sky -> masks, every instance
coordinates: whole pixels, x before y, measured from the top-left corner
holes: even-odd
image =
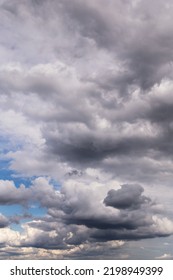
[[[0,191],[0,259],[173,259],[173,93],[173,4],[171,0],[106,0],[0,0]]]

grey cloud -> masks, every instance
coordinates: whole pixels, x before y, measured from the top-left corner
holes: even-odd
[[[129,3],[117,1],[109,1],[107,7],[102,6],[102,10],[99,5],[99,1],[95,1],[94,4],[89,0],[85,5],[79,1],[74,1],[72,5],[64,4],[65,8],[69,13],[69,17],[72,22],[77,22],[76,26],[78,27],[81,34],[95,40],[99,47],[103,47],[116,54],[125,64],[131,74],[131,78],[128,84],[137,84],[145,90],[149,88],[156,83],[160,82],[162,78],[169,74],[169,64],[173,57],[172,49],[171,24],[171,16],[166,17],[168,10],[167,3],[160,1],[159,3],[153,2],[152,4],[140,2],[134,7],[133,3]],[[151,16],[151,11],[157,10],[159,17]],[[172,6],[169,7],[169,15],[172,15]],[[122,78],[122,88],[125,84],[125,79]],[[115,88],[117,80],[115,76]],[[126,11],[128,9],[128,17]],[[119,15],[119,14],[121,14],[121,20]],[[162,21],[162,27],[160,24]]]
[[[86,227],[91,230],[88,233],[88,239],[91,240],[98,233],[105,235],[105,241],[107,232],[107,240],[126,239],[152,238],[158,236],[165,236],[170,234],[171,228],[171,223],[168,227],[168,231],[163,231],[159,224],[166,223],[168,222],[162,216],[159,208],[158,213],[158,218],[152,218],[157,214],[157,210],[151,209],[154,204],[149,197],[147,197],[141,194],[144,190],[140,185],[124,185],[118,190],[113,190],[109,191],[107,196],[103,201],[106,205],[106,206],[87,194],[90,190],[76,190],[76,195],[75,199],[68,192],[63,193],[62,203],[56,209],[60,208],[64,213],[61,220],[69,226],[73,224]],[[58,212],[53,208],[49,210],[49,215],[53,215],[54,217],[58,217]],[[109,234],[110,232],[114,233],[116,237],[115,239],[111,239]],[[119,210],[114,212],[110,211],[110,206]]]
[[[9,224],[9,222],[8,217],[7,219],[4,215],[0,214],[0,228],[4,228],[8,226]]]
[[[74,27],[83,35],[81,36],[93,38],[97,42],[99,46],[106,46],[113,43],[111,39],[112,32],[111,32],[109,23],[106,19],[104,13],[103,15],[102,10],[97,9],[99,3],[95,2],[93,6],[91,1],[87,2],[89,3],[84,3],[80,1],[74,1],[73,3],[66,1],[64,1],[65,5],[64,6],[65,11],[67,11],[70,19],[71,19],[74,24]]]
[[[136,209],[140,208],[143,204],[150,202],[150,199],[145,196],[141,195],[144,190],[141,186],[137,185],[122,185],[120,190],[110,190],[108,193],[107,197],[104,200],[104,204],[105,202],[106,206],[111,206],[120,209],[126,209],[130,208],[132,209]]]
[[[149,238],[156,236],[165,236],[170,234],[171,230],[171,222],[168,221],[168,229],[163,232],[160,228],[160,223],[164,223],[159,216],[161,215],[160,208],[158,210],[158,221],[153,220],[153,216],[157,215],[157,207],[151,208],[154,204],[149,197],[142,195],[144,189],[138,185],[122,185],[120,190],[110,190],[107,195],[103,200],[103,204],[97,197],[96,192],[92,188],[93,195],[90,195],[90,190],[81,186],[70,188],[65,188],[60,191],[56,191],[45,178],[38,178],[33,183],[32,187],[28,189],[30,195],[25,196],[25,202],[29,206],[31,202],[38,202],[41,206],[46,208],[49,215],[45,217],[36,218],[34,222],[29,222],[28,226],[39,229],[43,232],[42,236],[35,239],[29,243],[23,243],[23,246],[30,246],[44,248],[45,240],[49,239],[49,244],[47,243],[46,248],[54,247],[57,242],[56,248],[62,249],[67,244],[73,245],[82,243],[88,240],[92,241],[96,235],[102,236],[102,230],[106,241],[106,233],[108,233],[107,240],[113,240],[120,239],[118,236],[122,236],[121,239]],[[3,227],[8,225],[8,223],[18,223],[25,218],[34,219],[34,217],[26,215],[11,217],[9,221],[3,219],[2,222]],[[18,192],[18,201],[9,201],[10,204],[23,204],[23,194],[24,188],[16,189],[10,185],[14,190]],[[111,239],[110,232],[114,232],[116,239]],[[118,212],[110,210],[110,207],[119,209]],[[86,229],[82,231],[78,231],[82,225]],[[57,233],[55,235],[49,236],[50,231]],[[68,239],[68,232],[72,232],[72,236]],[[74,198],[73,189],[76,193]]]
[[[160,102],[156,105],[153,104],[153,110],[149,112],[148,117],[151,121],[158,123],[168,123],[172,121],[172,117],[173,117],[172,113],[173,109],[173,104],[165,104]]]
[[[60,219],[60,217],[55,219],[55,218],[51,219],[51,215],[49,219],[41,218],[39,220],[35,219],[35,220],[28,223],[28,226],[35,229],[41,230],[42,232],[41,237],[38,233],[38,237],[35,238],[32,242],[32,247],[44,248],[51,249],[66,249],[81,245],[88,241],[89,235],[88,230],[76,225],[71,224],[71,225],[64,224],[63,220]],[[29,246],[31,245],[29,240],[26,240],[23,244],[23,246]],[[52,234],[48,234],[51,233],[52,231]]]
[[[43,136],[46,140],[45,151],[46,157],[53,161],[63,161],[70,165],[84,161],[84,165],[94,166],[106,158],[110,157],[114,157],[118,158],[125,155],[150,153],[150,150],[159,150],[167,152],[166,147],[170,141],[171,135],[166,139],[166,135],[162,137],[156,137],[122,136],[122,132],[121,126],[113,127],[114,123],[118,124],[130,123],[128,116],[126,117],[122,100],[119,102],[119,91],[126,92],[127,98],[127,108],[131,97],[130,89],[133,93],[132,85],[145,89],[150,87],[157,82],[151,71],[155,72],[161,64],[165,70],[165,63],[171,59],[165,56],[164,47],[162,52],[162,42],[165,41],[161,39],[163,35],[159,26],[156,30],[156,35],[153,30],[150,37],[145,37],[145,46],[154,38],[160,38],[160,49],[155,52],[147,47],[143,46],[143,41],[135,45],[135,40],[139,34],[146,34],[149,27],[154,22],[150,19],[148,23],[145,18],[150,12],[149,6],[145,4],[144,17],[140,7],[144,7],[141,3],[135,7],[127,3],[122,5],[119,0],[114,3],[110,1],[105,14],[96,0],[93,5],[90,1],[84,5],[79,1],[74,1],[73,6],[66,1],[62,2],[60,6],[53,1],[51,7],[50,15],[47,11],[49,29],[51,25],[50,18],[51,13],[54,18],[53,7],[58,12],[67,11],[66,16],[74,22],[77,21],[71,28],[71,32],[78,32],[85,37],[88,29],[88,36],[94,38],[98,36],[104,37],[113,35],[101,28],[99,30],[100,22],[105,26],[113,28],[114,19],[111,19],[111,11],[115,9],[117,16],[115,20],[125,32],[127,27],[128,19],[124,23],[118,16],[118,10],[122,11],[122,16],[125,17],[126,13],[122,8],[126,5],[130,12],[128,17],[131,19],[137,9],[139,13],[139,21],[130,21],[135,30],[132,38],[127,36],[127,45],[130,47],[123,50],[115,43],[110,40],[106,39],[107,45],[103,46],[109,51],[110,57],[114,58],[112,52],[114,48],[117,58],[115,63],[120,63],[120,70],[110,71],[111,67],[115,66],[113,61],[109,69],[103,67],[100,72],[97,73],[96,78],[86,77],[86,80],[81,78],[84,72],[79,74],[75,66],[63,70],[63,66],[56,69],[54,74],[46,74],[41,69],[34,72],[30,71],[23,74],[23,69],[20,71],[3,72],[1,79],[2,81],[1,86],[3,91],[16,92],[20,92],[24,102],[19,106],[17,102],[10,101],[11,107],[16,110],[20,110],[28,119],[34,122],[45,122],[42,130]],[[167,106],[162,103],[157,107],[149,100],[150,111],[143,112],[142,117],[140,111],[131,113],[131,122],[135,123],[139,119],[144,118],[151,122],[160,122],[164,119],[171,119],[171,106]],[[112,127],[112,134],[119,136],[119,139],[107,136],[111,129],[109,128],[102,132],[102,128],[96,129],[95,126],[96,121],[95,116],[97,115],[104,118],[110,122],[110,127]],[[31,93],[31,99],[36,105],[36,101],[50,109],[41,113],[40,110],[33,110],[27,106],[29,100],[24,98],[24,92]],[[124,112],[124,120],[122,121],[116,116],[112,117],[117,110]],[[46,0],[40,12],[40,19],[46,11],[45,8],[49,4]],[[51,124],[53,128],[58,133],[58,137],[52,137],[51,132]],[[68,73],[69,69],[75,69],[76,73],[73,78]],[[30,9],[25,2],[24,6],[28,13],[28,17],[32,15]],[[78,123],[83,124],[88,130],[79,132],[81,129]],[[83,29],[75,29],[75,26],[79,26],[79,22],[83,22]],[[87,25],[88,18],[95,18],[91,22],[94,26],[90,26],[90,20]],[[166,9],[162,2],[157,9]],[[36,13],[40,4],[37,2],[34,8]],[[67,89],[65,86],[67,79],[71,87]],[[104,44],[98,40],[97,49]],[[120,38],[124,38],[126,33],[120,32]],[[65,23],[61,18],[63,27],[67,28]],[[114,102],[112,102],[112,98],[109,94],[110,92],[114,97]],[[169,23],[169,19],[165,20],[166,27]],[[139,82],[140,78],[146,80],[146,86],[144,81]],[[52,102],[48,101],[48,95],[51,96]],[[72,95],[69,93],[72,87],[74,91]],[[107,97],[107,102],[103,97],[103,92]],[[160,81],[165,77],[161,74]],[[159,59],[159,57],[165,57],[165,60]],[[156,6],[155,1],[151,8]],[[63,78],[63,84],[61,84],[61,78]],[[113,37],[117,34],[115,29],[115,31]],[[93,97],[94,95],[95,103],[93,103]],[[108,45],[113,46],[112,50]],[[154,81],[147,81],[151,78]],[[37,26],[37,21],[33,23]],[[95,30],[93,35],[91,30]],[[15,96],[19,99],[19,94]],[[108,13],[109,18],[105,17]],[[150,68],[155,69],[150,71]],[[9,102],[5,105],[8,106]]]
[[[58,137],[45,134],[47,146],[52,155],[59,156],[63,160],[76,163],[85,163],[93,165],[94,163],[99,161],[105,158],[123,155],[127,155],[135,153],[143,153],[143,151],[154,147],[156,140],[152,137],[146,137],[130,136],[121,137],[121,131],[118,131],[117,138],[113,135],[108,136],[103,133],[95,132],[84,133],[79,131],[69,131],[68,138],[64,139],[59,139]]]
[[[26,224],[30,227],[41,231],[31,240],[26,240],[22,242],[22,246],[27,247],[33,246],[32,247],[49,249],[54,248],[63,250],[71,246],[71,247],[83,245],[90,243],[91,246],[97,242],[103,242],[121,240],[138,240],[142,239],[168,236],[172,233],[173,227],[171,221],[164,217],[160,210],[161,209],[152,209],[153,203],[151,199],[142,195],[143,189],[141,186],[129,185],[124,185],[121,189],[116,191],[120,199],[118,204],[114,195],[110,203],[110,196],[111,190],[108,195],[103,201],[103,202],[107,201],[107,207],[98,199],[96,199],[96,193],[91,196],[88,195],[90,189],[75,188],[75,196],[69,188],[61,192],[61,196],[56,205],[52,201],[52,205],[48,202],[48,216],[36,219]],[[46,205],[48,200],[45,196],[41,202],[42,205]],[[115,207],[120,209],[117,211],[111,211],[111,208],[115,209]],[[129,194],[129,203],[127,194]],[[49,193],[46,194],[49,198]]]
[[[144,189],[140,186],[127,184],[122,186],[117,190],[112,190],[108,191],[107,195],[100,193],[100,198],[98,192],[99,188],[93,188],[86,185],[74,185],[73,181],[68,185],[57,191],[48,181],[46,178],[37,178],[29,189],[31,193],[27,198],[29,202],[37,202],[47,210],[47,215],[35,218],[27,215],[12,217],[8,221],[2,217],[2,227],[7,227],[9,223],[17,223],[22,219],[28,218],[32,221],[23,224],[24,232],[18,247],[27,247],[62,250],[73,249],[77,246],[102,242],[121,240],[135,240],[165,236],[169,236],[173,230],[173,225],[170,220],[165,217],[160,208],[152,208],[153,205],[158,206],[148,197],[142,195]],[[18,192],[19,197],[23,190],[19,187]]]
[[[13,182],[14,181],[5,181],[1,180],[0,183],[1,186],[0,191],[0,205],[13,205],[18,204],[28,208],[31,203],[34,202],[39,202],[44,208],[44,206],[49,207],[50,204],[52,208],[54,206],[52,205],[57,205],[59,200],[59,193],[54,190],[53,186],[49,184],[47,180],[44,178],[38,178],[32,182],[34,183],[29,187],[31,188],[27,188],[23,185],[21,185],[18,189]],[[28,214],[27,213],[20,216],[12,217],[11,219],[12,221],[17,223],[20,219],[29,218]]]
[[[0,15],[2,22],[0,55],[0,116],[2,120],[0,127],[2,136],[10,138],[11,150],[6,155],[11,161],[10,168],[24,176],[50,176],[61,181],[63,187],[56,189],[44,178],[39,178],[33,182],[29,189],[23,186],[16,188],[12,182],[2,180],[0,191],[0,205],[18,204],[29,207],[31,202],[36,202],[47,210],[49,217],[39,217],[26,225],[37,232],[32,239],[23,241],[22,246],[63,250],[71,247],[89,243],[91,247],[90,255],[95,254],[92,250],[92,243],[106,242],[110,240],[151,238],[172,234],[172,226],[163,213],[152,209],[153,202],[149,195],[145,197],[143,188],[133,182],[143,183],[149,190],[156,182],[156,188],[161,184],[172,186],[172,80],[173,74],[172,67],[173,51],[172,24],[173,6],[171,1],[131,1],[109,0],[102,4],[97,0],[84,2],[79,0],[67,1],[18,1],[1,1]],[[99,172],[104,174],[102,179],[105,184],[107,174],[121,183],[130,182],[119,189],[112,189],[107,179],[107,191],[100,195],[100,189],[95,190],[95,183],[92,177],[98,177]],[[20,223],[24,217],[13,216],[9,222]],[[87,176],[88,168],[97,174],[92,176]],[[76,185],[66,186],[74,178]],[[79,182],[86,182],[84,186],[77,185]],[[2,228],[7,224],[2,220]]]
[[[5,181],[1,180],[0,183],[1,188],[0,189],[0,204],[3,205],[20,204],[24,206],[27,206],[28,200],[30,197],[30,190],[25,188],[25,187],[26,186],[22,185],[17,189],[14,184],[13,181],[9,181],[7,180]]]
[[[169,236],[169,234],[162,232],[158,232],[156,233],[149,229],[142,229],[141,231],[139,230],[133,230],[129,232],[128,230],[124,230],[123,232],[119,230],[106,230],[100,231],[96,230],[91,237],[95,240],[102,242],[110,240],[127,240],[125,241],[147,239],[159,237],[165,237]]]

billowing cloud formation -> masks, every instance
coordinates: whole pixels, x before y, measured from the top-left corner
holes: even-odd
[[[173,224],[168,218],[164,217],[160,210],[158,211],[155,203],[150,199],[142,194],[143,188],[137,185],[124,185],[120,188],[116,190],[110,190],[105,198],[106,188],[97,184],[94,188],[91,186],[86,186],[71,180],[60,190],[55,190],[53,186],[44,178],[37,178],[30,188],[16,188],[13,184],[13,192],[15,189],[19,197],[18,204],[23,205],[24,198],[28,207],[34,202],[45,208],[48,214],[36,218],[25,215],[21,219],[31,218],[31,221],[23,223],[21,234],[7,228],[8,224],[17,222],[16,217],[12,217],[8,220],[1,216],[1,227],[5,228],[2,233],[8,232],[7,239],[3,243],[12,245],[12,240],[8,235],[17,236],[12,246],[25,248],[26,247],[38,248],[48,250],[54,249],[62,251],[65,256],[68,249],[73,250],[78,247],[89,250],[89,243],[91,247],[96,243],[102,251],[102,246],[106,246],[112,244],[115,248],[123,245],[124,241],[167,236],[173,233]],[[5,185],[8,192],[11,188],[11,184]],[[15,200],[10,202],[15,205]],[[129,200],[125,199],[129,196]],[[97,194],[102,190],[99,195]],[[110,197],[111,193],[114,194]]]
[[[8,235],[14,240],[15,232],[10,226],[16,224],[24,229],[16,232],[18,237],[15,250],[11,248],[11,255],[18,255],[17,246],[22,246],[24,255],[29,258],[37,247],[39,258],[45,257],[43,250],[57,250],[55,256],[65,257],[69,247],[74,257],[92,255],[100,252],[100,258],[106,246],[120,248],[125,241],[172,235],[172,179],[173,169],[172,164],[173,100],[172,96],[173,84],[173,71],[172,67],[173,53],[172,23],[173,7],[171,1],[156,0],[152,1],[131,1],[109,0],[104,3],[97,0],[89,0],[85,2],[81,0],[7,1],[1,0],[0,5],[1,30],[0,50],[0,144],[2,167],[2,177],[0,181],[0,206],[5,207],[21,207],[23,213],[13,213],[6,218],[3,210],[0,219],[0,226],[3,236]],[[36,204],[48,214],[37,216],[26,212]],[[21,183],[16,187],[13,178],[28,178],[31,182],[28,187]],[[51,251],[45,253],[47,257],[54,257]],[[97,249],[94,253],[94,244],[97,244]],[[8,172],[14,173],[12,178]],[[10,252],[4,255],[10,257]]]
[[[128,209],[130,208],[135,209],[139,209],[141,206],[143,204],[149,201],[150,201],[150,199],[142,195],[141,195],[144,190],[141,186],[137,185],[123,185],[121,189],[119,190],[111,190],[109,191],[107,196],[104,201],[107,206],[111,206],[116,208],[119,209]]]

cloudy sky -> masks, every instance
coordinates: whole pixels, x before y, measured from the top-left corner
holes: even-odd
[[[0,0],[0,161],[0,259],[173,259],[173,210],[172,206],[173,196],[173,6],[172,0],[106,0]]]

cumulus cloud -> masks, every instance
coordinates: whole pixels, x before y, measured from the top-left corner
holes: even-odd
[[[172,22],[173,8],[171,1],[132,1],[108,0],[105,4],[98,1],[65,0],[23,1],[0,1],[1,32],[0,47],[0,139],[1,159],[8,161],[8,169],[17,176],[32,178],[29,188],[23,185],[16,187],[11,178],[0,180],[0,204],[4,206],[11,205],[22,205],[25,209],[35,203],[48,212],[43,218],[29,217],[30,221],[23,225],[23,232],[19,239],[20,246],[31,248],[38,248],[39,256],[49,256],[48,251],[44,254],[43,250],[56,249],[59,257],[66,253],[59,253],[70,248],[74,258],[80,254],[79,246],[83,246],[83,256],[95,254],[93,244],[97,244],[98,251],[102,255],[101,242],[108,248],[115,242],[120,245],[120,239],[127,240],[158,237],[172,234],[172,178],[172,135],[173,127],[172,118],[173,100],[172,96],[173,82],[172,62],[173,58]],[[4,231],[12,223],[22,223],[24,214],[9,217],[1,216],[0,226]],[[30,249],[22,252],[27,257],[36,254]],[[58,188],[51,183],[51,178],[60,184]],[[164,214],[161,203],[170,210]]]
[[[92,191],[83,186],[83,191],[78,185],[73,190],[75,193],[75,200],[72,194],[69,197],[68,187],[65,194],[66,194],[67,198],[63,200],[63,210],[66,214],[64,218],[67,224],[83,225],[90,229],[91,229],[91,238],[106,240],[113,240],[150,238],[158,236],[163,236],[171,234],[173,229],[173,225],[172,222],[161,216],[160,209],[153,208],[154,201],[153,203],[150,198],[142,195],[143,189],[141,186],[127,185],[123,185],[121,189],[108,191],[108,194],[105,198],[103,194],[101,201],[97,194],[98,190],[95,186],[94,192],[93,190],[91,195],[87,194]]]
[[[107,206],[111,206],[120,209],[126,209],[130,208],[134,209],[138,209],[142,206],[141,205],[147,203],[145,202],[150,202],[150,199],[142,195],[141,195],[144,190],[141,186],[137,185],[123,185],[120,190],[111,190],[109,191],[107,196],[104,201],[104,202],[106,205]]]
[[[19,245],[19,238],[20,234],[19,233],[15,231],[10,229],[11,228],[1,228],[0,231],[0,240],[1,248],[4,248],[4,251],[6,246],[10,246],[14,247]]]
[[[13,192],[17,192],[19,201],[11,200],[10,204],[23,204],[23,195],[27,204],[31,208],[31,203],[35,202],[46,209],[46,215],[38,217],[31,216],[26,214],[21,216],[13,216],[8,219],[2,215],[1,220],[1,227],[6,228],[9,234],[13,237],[17,235],[15,246],[24,248],[25,247],[38,248],[48,250],[65,250],[63,255],[66,255],[65,251],[69,249],[73,251],[77,247],[81,248],[83,257],[87,253],[95,255],[92,247],[97,244],[97,252],[101,253],[104,247],[110,246],[114,242],[117,247],[124,244],[124,241],[167,236],[173,234],[173,224],[170,219],[166,218],[163,211],[147,196],[141,195],[144,190],[140,185],[123,185],[118,189],[111,190],[107,187],[98,183],[94,185],[89,185],[78,183],[73,179],[69,179],[61,190],[56,190],[51,184],[48,179],[40,177],[34,180],[31,187],[26,189],[22,188],[16,188],[13,183]],[[20,223],[22,227],[21,233],[8,229],[8,224]],[[12,187],[9,183],[6,186],[7,193],[6,194],[8,199],[8,190]],[[23,219],[29,219],[29,221],[24,223]],[[3,242],[6,244],[13,238]],[[25,189],[26,193],[22,193]],[[78,255],[77,251],[74,255]]]
[[[0,180],[0,204],[3,205],[17,204],[21,204],[25,205],[28,201],[28,196],[30,192],[30,190],[28,189],[26,189],[24,185],[22,185],[18,188],[17,189],[13,181],[4,180]]]

